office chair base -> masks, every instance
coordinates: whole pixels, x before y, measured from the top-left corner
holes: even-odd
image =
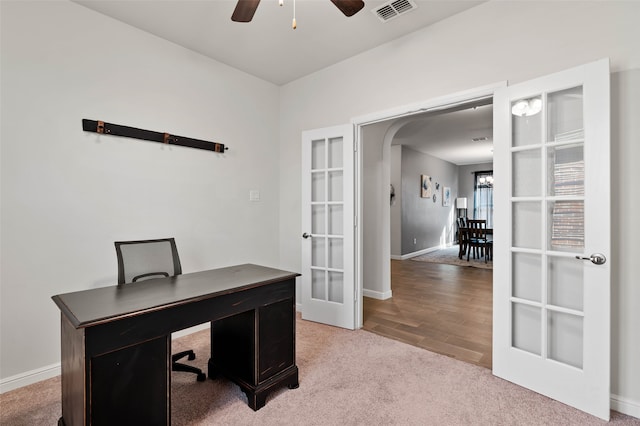
[[[206,380],[206,375],[201,369],[188,365],[177,362],[177,360],[187,357],[188,360],[193,360],[196,358],[195,354],[193,350],[188,350],[172,355],[172,370],[177,371],[193,373],[197,375],[197,381],[202,382]]]

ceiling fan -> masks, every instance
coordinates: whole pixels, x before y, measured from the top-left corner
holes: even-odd
[[[251,21],[260,2],[260,0],[238,0],[231,19],[236,22],[249,22]],[[349,17],[361,10],[364,6],[364,2],[361,0],[330,0],[345,16]]]

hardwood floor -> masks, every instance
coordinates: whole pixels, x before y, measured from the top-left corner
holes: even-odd
[[[435,352],[488,368],[492,367],[492,270],[406,260],[402,261],[392,260],[391,266],[393,298],[380,300],[365,297],[363,304],[364,329],[378,334]]]

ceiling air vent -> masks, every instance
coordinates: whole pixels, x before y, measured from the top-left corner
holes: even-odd
[[[417,8],[417,4],[410,0],[392,0],[372,10],[372,11],[381,21],[386,22],[397,17],[401,15]]]

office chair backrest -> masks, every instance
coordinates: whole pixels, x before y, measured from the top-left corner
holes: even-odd
[[[178,275],[182,273],[180,262],[174,238],[137,241],[127,241],[115,242],[118,265],[118,284],[130,283],[145,279],[166,277]]]

